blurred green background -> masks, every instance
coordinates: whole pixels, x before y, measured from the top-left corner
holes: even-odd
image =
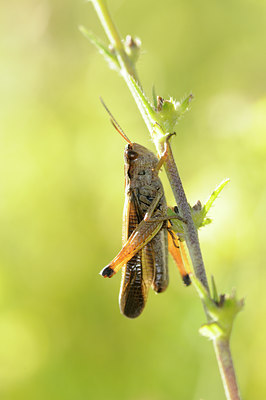
[[[193,289],[183,287],[176,268],[170,260],[170,287],[163,295],[151,293],[144,314],[134,321],[120,315],[117,300],[121,276],[106,281],[97,274],[120,250],[124,182],[123,173],[123,151],[125,144],[110,125],[108,116],[99,102],[99,95],[103,98],[131,139],[153,149],[144,124],[123,80],[107,66],[103,59],[78,30],[80,23],[105,39],[92,5],[82,1],[35,0],[1,2],[0,25],[0,167],[1,171],[0,220],[0,398],[4,400],[80,399],[155,400],[187,399],[222,400],[224,395],[212,345],[198,335],[198,329],[205,319],[201,304]],[[266,399],[265,239],[266,167],[266,2],[262,0],[196,0],[134,1],[116,0],[109,3],[111,13],[123,37],[129,33],[142,39],[143,49],[138,72],[146,92],[150,97],[152,84],[161,96],[180,98],[192,91],[195,96],[191,111],[181,120],[173,146],[177,162],[186,192],[192,205],[199,199],[204,201],[219,182],[229,177],[230,181],[210,212],[215,222],[200,233],[203,254],[209,276],[214,274],[220,292],[228,292],[235,287],[239,296],[246,299],[245,310],[237,317],[232,338],[232,350],[243,399]],[[168,204],[175,204],[168,187]]]

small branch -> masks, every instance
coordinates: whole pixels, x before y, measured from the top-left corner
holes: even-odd
[[[227,339],[218,339],[213,342],[214,347],[219,367],[220,372],[222,379],[224,388],[225,390],[227,400],[239,400],[241,399],[238,387],[232,359],[231,354],[229,340]]]
[[[209,293],[209,288],[200,247],[199,244],[198,233],[194,223],[192,219],[190,207],[188,203],[179,174],[176,164],[174,160],[171,148],[169,143],[169,149],[168,156],[164,164],[167,175],[176,201],[178,205],[180,216],[186,220],[186,224],[184,224],[184,231],[186,242],[192,262],[195,273],[196,276],[206,289]]]

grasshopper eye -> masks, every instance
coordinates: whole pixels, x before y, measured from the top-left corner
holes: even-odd
[[[127,156],[130,160],[134,160],[138,158],[138,153],[130,149],[127,151]]]

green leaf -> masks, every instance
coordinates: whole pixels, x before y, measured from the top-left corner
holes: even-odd
[[[104,57],[109,64],[111,68],[116,70],[119,71],[120,69],[119,63],[117,58],[114,52],[111,51],[96,35],[91,32],[86,30],[85,26],[80,26],[79,29],[82,34],[93,44]]]
[[[192,98],[193,100],[193,95],[191,94],[180,102],[176,101],[172,98],[168,100],[161,99],[160,107],[157,111],[157,120],[158,122],[166,133],[173,133],[179,120],[182,116],[189,108]]]
[[[204,304],[208,315],[209,315],[210,319],[207,324],[203,325],[200,329],[200,333],[209,338],[213,340],[217,339],[217,337],[228,339],[230,338],[233,323],[237,314],[243,309],[244,305],[244,299],[239,300],[236,298],[236,294],[234,289],[230,295],[222,295],[218,296],[215,284],[214,297],[212,298],[207,291],[200,281],[192,274],[190,276],[192,282]]]
[[[221,192],[224,187],[226,186],[229,181],[229,179],[225,179],[225,180],[221,182],[221,183],[212,193],[209,198],[206,202],[203,208],[204,208],[205,214],[206,215],[210,209],[213,204],[215,200]]]
[[[211,340],[213,340],[219,337],[223,336],[223,332],[221,328],[218,323],[214,322],[210,322],[205,324],[200,327],[199,332],[201,335],[206,337]]]
[[[196,229],[203,227],[211,223],[212,219],[206,216],[209,210],[213,204],[215,200],[229,181],[229,179],[226,179],[214,190],[209,198],[203,207],[199,200],[191,209],[191,213],[193,221],[195,225]],[[183,222],[177,219],[171,219],[172,228],[177,234],[179,236],[181,241],[185,240],[184,233]],[[168,207],[168,216],[175,216],[176,214],[172,208]]]
[[[192,216],[193,221],[197,229],[198,229],[211,223],[212,221],[211,219],[207,217],[207,214],[216,199],[226,185],[229,181],[229,179],[226,179],[214,190],[209,198],[206,202],[204,206],[201,206],[201,204],[199,201],[191,208]]]

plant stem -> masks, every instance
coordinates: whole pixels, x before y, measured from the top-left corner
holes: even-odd
[[[109,12],[107,8],[105,0],[91,0],[95,8],[97,14],[103,27],[112,47],[113,47],[115,51],[122,70],[126,70],[128,74],[134,78],[137,83],[138,81],[137,73],[134,66],[130,60],[126,53],[118,32],[112,20]]]
[[[171,153],[165,163],[165,167],[169,181],[171,186],[178,206],[180,210],[180,214],[187,222],[184,229],[186,238],[186,242],[195,272],[196,276],[202,283],[209,292],[209,289],[198,238],[198,234],[192,219],[190,209],[174,159],[171,151]],[[134,88],[128,76],[129,74],[138,82],[137,74],[124,49],[121,39],[108,11],[105,0],[91,0],[94,6],[102,25],[111,44],[116,52],[121,68],[122,74],[134,98],[136,99]],[[149,131],[151,132],[153,128],[147,118],[142,111],[142,108],[137,104],[141,112]],[[157,147],[158,154],[162,155],[164,148],[163,144],[159,144]],[[122,73],[126,70],[126,74]]]
[[[135,89],[130,78],[130,75],[138,85],[141,86],[138,77],[135,67],[132,63],[125,51],[124,47],[117,30],[112,20],[106,4],[106,0],[91,0],[105,32],[109,40],[111,45],[115,52],[121,69],[120,72],[124,79],[132,95],[136,102],[142,116],[150,132],[151,132],[152,128],[150,122],[145,113],[141,104],[140,100],[136,98],[136,94]]]
[[[219,367],[220,372],[222,379],[227,400],[239,400],[241,399],[238,387],[234,368],[230,348],[229,339],[224,339],[220,338],[213,342],[214,347]]]
[[[186,221],[184,228],[186,242],[190,255],[195,274],[200,281],[209,293],[209,288],[206,274],[199,243],[198,233],[193,222],[190,209],[177,168],[170,146],[169,147],[169,155],[165,163],[166,172],[179,209],[180,214]],[[136,95],[136,91],[128,75],[132,76],[137,83],[139,82],[135,68],[126,53],[123,44],[107,9],[105,0],[91,0],[93,4],[104,29],[116,53],[121,69],[121,73],[127,84],[135,100],[149,130],[152,136],[153,127]],[[240,397],[230,351],[229,340],[217,339],[214,343],[215,351],[227,399],[230,400],[240,400]],[[164,142],[154,141],[159,154],[162,155],[164,148]],[[205,307],[206,316],[209,317]]]
[[[198,233],[196,228],[192,219],[190,207],[188,203],[179,174],[172,152],[171,148],[169,143],[168,156],[164,164],[167,176],[171,186],[179,211],[181,217],[185,219],[186,223],[184,225],[184,231],[187,245],[192,262],[196,277],[197,277],[209,293],[209,288],[206,274],[205,270],[198,237]]]

